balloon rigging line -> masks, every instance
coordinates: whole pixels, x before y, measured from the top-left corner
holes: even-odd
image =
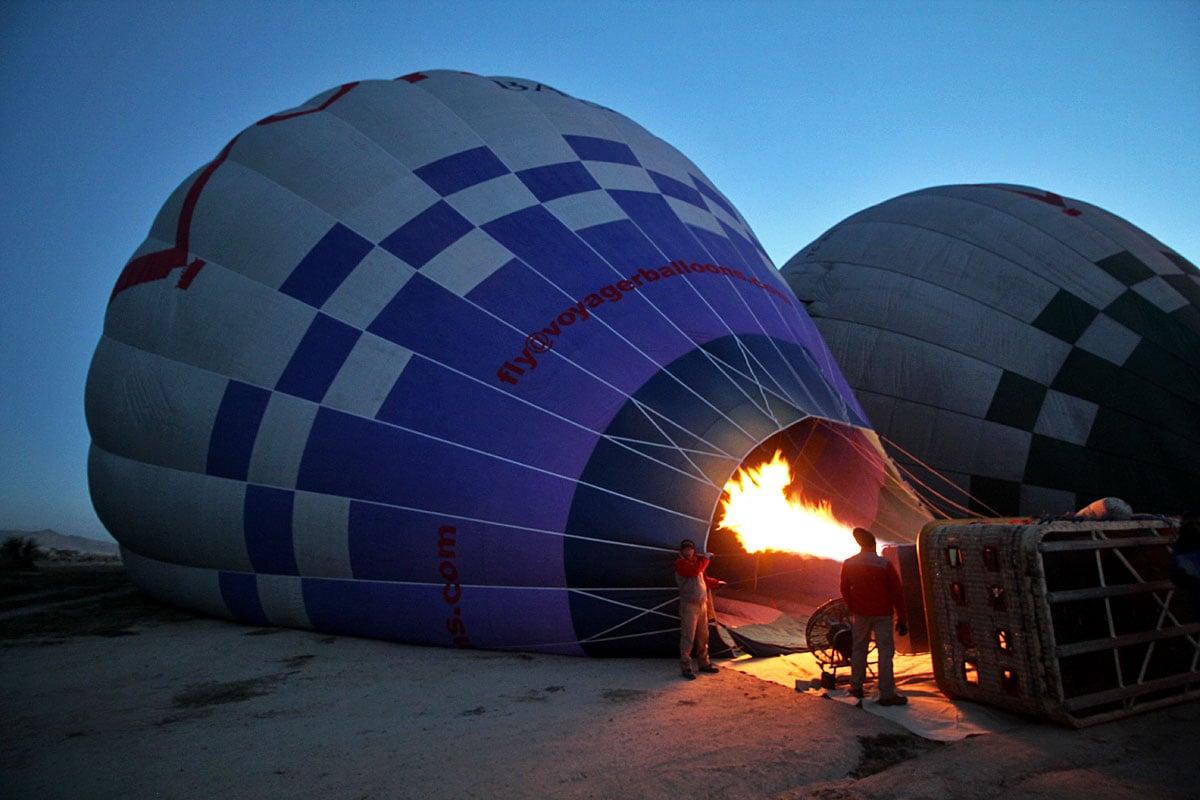
[[[681,381],[661,364],[647,354],[639,347],[601,318],[596,317],[597,321],[603,323],[608,330],[644,357],[652,364],[668,374],[680,383],[682,388],[692,392],[699,400],[706,403],[717,413],[726,418],[729,423],[740,430],[740,426],[721,411],[712,406],[705,397],[697,393],[685,382]],[[543,209],[562,225],[564,229],[570,232],[578,243],[592,252],[600,262],[606,265],[614,276],[622,279],[625,275],[607,258],[600,253],[556,214],[544,204],[539,205]],[[722,315],[718,314],[706,297],[689,281],[687,285],[691,288],[694,294],[713,314],[718,323],[723,324],[730,336],[737,336],[724,320]],[[520,263],[547,283],[569,301],[576,300],[554,281],[523,259],[520,259]],[[646,298],[647,305],[654,309],[665,322],[676,330],[685,340],[692,341],[673,319],[654,303],[652,299],[644,295],[639,295]],[[645,236],[647,241],[651,243],[663,258],[669,260],[669,254],[663,252],[657,245],[653,236],[649,236],[635,220],[624,214],[627,220]],[[685,221],[679,217],[677,211],[675,217],[683,227],[688,230],[697,247],[712,259],[713,255],[704,244],[697,239]],[[602,117],[597,119],[603,119],[607,126],[611,129],[616,140],[624,142],[628,145],[627,138],[613,123],[612,117]],[[544,109],[526,95],[525,101],[535,109],[539,114],[549,122],[553,131],[556,127],[546,114]],[[482,144],[487,144],[481,134],[467,123],[467,126],[476,136]],[[451,113],[456,113],[445,104],[441,98],[434,98]],[[610,190],[605,190],[611,201],[619,208],[619,204],[611,198]],[[603,109],[607,112],[615,114],[620,120],[625,118],[608,109]],[[511,167],[501,159],[501,163],[512,172]],[[559,353],[559,357],[570,363],[574,363]],[[703,471],[693,463],[699,474],[703,475]],[[710,216],[715,216],[712,211],[708,210]],[[574,97],[569,98],[581,103]],[[743,431],[749,437],[749,432]],[[745,226],[744,220],[740,223]],[[501,157],[497,154],[497,160]]]
[[[901,482],[896,476],[889,476],[889,480],[895,481],[899,485],[906,486],[907,491],[915,495],[927,510],[939,514],[944,518],[946,514],[939,507],[917,491],[913,486],[919,487],[929,494],[942,500],[948,505],[957,508],[971,517],[983,517],[981,513],[973,511],[951,500],[938,492],[904,465],[894,460],[890,460],[892,464],[905,480]],[[949,483],[947,479],[931,467],[927,467],[931,472]],[[886,438],[876,432],[882,442]],[[986,504],[976,500],[981,505],[987,508]],[[893,444],[889,438],[887,444]]]
[[[846,429],[861,430],[857,427],[842,423],[827,421],[820,428],[828,434],[838,438],[845,442],[865,461],[879,466],[887,482],[899,484],[896,479],[886,468],[887,459],[886,455],[866,446],[862,437],[851,436]],[[804,459],[803,463],[806,467],[804,473],[809,477],[804,484],[805,488],[815,486],[819,487],[816,493],[828,499],[838,498],[843,504],[853,505],[853,499],[845,495],[835,482],[825,480],[815,461],[805,455],[807,445],[802,445],[799,449],[800,456]],[[815,435],[815,431],[809,433],[807,439]],[[909,491],[902,493],[908,495]]]
[[[752,381],[753,384],[759,388],[761,403],[746,395],[742,388],[733,382],[734,387],[739,391],[763,413],[771,419],[778,425],[778,419],[774,417],[770,410],[770,404],[766,402],[765,393],[768,391],[761,381]],[[271,177],[260,172],[254,172],[261,178],[272,183],[281,189],[289,193],[311,206],[325,213],[330,214],[331,210],[323,208],[309,197],[297,194],[294,190],[287,186],[280,184]],[[410,350],[399,342],[391,342],[395,345],[401,347],[415,355],[420,356],[426,360],[439,366],[471,379],[480,384],[496,390],[496,387],[492,387],[490,383],[481,380],[465,374],[422,353]],[[597,321],[604,325],[608,330],[638,352],[642,354],[650,363],[660,368],[664,367],[652,358],[601,318],[597,317]],[[459,294],[458,298],[480,311],[484,313],[513,330],[519,334],[522,332],[507,321],[483,307]],[[673,327],[679,332],[681,336],[686,336],[675,321],[670,318],[648,295],[640,295],[647,300],[647,305],[654,309],[665,322]],[[588,247],[603,263],[607,265],[614,275],[620,276],[621,274],[614,264],[606,258],[605,258],[580,237],[577,232],[572,231],[576,239],[584,246]],[[534,267],[521,259],[521,263],[534,273],[538,275],[552,287],[560,292],[565,298],[569,300],[573,299],[563,289]],[[555,353],[561,358],[587,374],[591,377],[607,385],[611,388],[620,393],[625,394],[617,388],[590,371],[585,369],[579,364],[559,353]],[[688,285],[697,298],[706,305],[718,320],[722,318],[711,305],[705,296],[689,281]],[[684,452],[680,450],[681,453],[689,462],[696,471],[696,475],[700,477],[712,486],[712,482],[708,480],[702,469]],[[591,430],[586,427],[567,419],[542,407],[527,403],[532,407],[587,430]],[[336,113],[330,112],[332,116],[342,124],[346,125],[360,134],[366,135],[356,126]],[[753,318],[758,319],[757,315],[752,307],[746,302],[744,297],[740,292],[734,291],[733,294],[737,296],[741,301]],[[672,376],[675,380],[679,381],[682,387],[691,392],[700,400],[707,403],[707,399],[695,392],[688,384],[672,374]],[[732,425],[740,430],[742,429],[735,421],[709,403],[713,410],[722,416]],[[724,362],[706,351],[702,351],[706,357],[717,366],[720,370]],[[404,168],[412,173],[411,167],[398,159],[389,151],[379,148],[386,154],[399,163]],[[693,239],[699,248],[705,252],[710,258],[712,255],[703,244],[703,243],[696,239],[694,233],[692,235]],[[252,168],[235,159],[231,162],[239,167],[249,170]],[[662,433],[669,439],[673,438],[664,432],[652,418],[650,422],[660,429],[660,433]],[[563,221],[547,209],[567,230],[572,230]],[[227,267],[222,267],[245,278],[245,274]],[[779,353],[783,362],[790,367],[790,363],[788,359],[784,357],[782,353]],[[691,233],[691,228],[680,218],[680,223]],[[785,395],[777,395],[781,401],[790,402]],[[435,98],[448,110],[450,110],[440,98]],[[815,409],[816,404],[810,393],[809,398]],[[726,365],[731,369],[733,369],[736,373],[741,374],[738,370],[731,365]],[[772,345],[778,353],[778,347],[771,338]],[[715,213],[710,209],[706,209],[710,215],[715,217]],[[760,320],[759,327],[765,334],[765,329]],[[323,110],[328,103],[320,106],[317,110]],[[400,262],[410,269],[413,268],[401,260]],[[637,223],[632,220],[629,221],[641,230]],[[678,470],[670,464],[662,464],[665,466]],[[731,454],[723,454],[730,458],[736,458]],[[736,337],[736,334],[727,328],[731,335]],[[744,357],[747,356],[744,347],[742,347]],[[635,450],[635,453],[645,456],[645,454]],[[472,132],[479,136],[479,133],[472,128]],[[665,258],[667,254],[662,253],[659,249],[660,254]],[[347,324],[351,324],[345,320],[338,320]],[[798,385],[802,386],[803,382],[798,380]],[[743,431],[749,438],[749,433],[743,430]],[[259,279],[257,282],[265,286]],[[385,337],[381,337],[388,341],[392,341]],[[670,370],[663,370],[670,374]],[[508,460],[501,457],[497,457],[503,460]],[[744,226],[744,220],[740,223]],[[414,269],[414,273],[420,272]],[[726,281],[732,286],[732,282]],[[377,422],[382,422],[379,420],[373,420]],[[281,117],[282,120],[288,117]],[[799,375],[794,375],[798,379]],[[479,141],[483,142],[482,137]],[[447,442],[449,445],[454,443]],[[645,413],[644,407],[642,412]],[[604,434],[596,432],[600,435]],[[256,280],[252,277],[251,280]],[[365,333],[367,331],[360,331]],[[739,346],[741,346],[740,339]],[[508,393],[511,396],[515,396]]]
[[[635,125],[624,116],[605,108],[603,110],[612,113],[614,117],[599,117],[612,132],[614,139],[625,142],[629,139],[628,135],[615,122],[629,123],[630,130],[640,138],[644,130]],[[757,252],[764,258],[763,265],[770,265],[769,259],[765,259],[765,255],[761,251],[761,245],[757,242],[745,220],[738,217],[735,212],[730,221],[736,223],[733,227],[741,227],[745,232],[749,243],[757,248]],[[705,244],[698,239],[689,224],[675,211],[676,217],[681,225],[689,234],[699,249],[711,258],[717,260]],[[750,315],[758,324],[759,330],[766,336],[766,329],[755,310],[746,300],[743,294],[735,290],[731,293],[737,297]],[[581,244],[591,250],[603,263],[607,264],[614,275],[621,278],[622,274],[611,261],[599,253],[576,232],[572,231]],[[645,236],[647,241],[651,243],[663,259],[669,259],[670,254],[664,252],[655,242],[655,238],[647,233],[637,221],[624,214],[629,222]],[[649,305],[657,311],[664,320],[686,338],[691,339],[679,327],[677,323],[648,296],[645,296]],[[699,289],[690,282],[689,286],[694,294],[709,310],[719,322],[724,322],[723,318]],[[780,356],[781,360],[792,372],[797,384],[803,386],[803,382],[795,371],[790,362],[779,350],[777,345],[772,337],[768,337],[772,346]],[[552,129],[557,128],[546,113],[545,109],[532,99],[532,96],[525,96],[528,103],[536,109],[538,113],[550,123]],[[717,220],[719,227],[721,223],[719,211],[711,208],[709,199],[705,199],[705,210],[713,219]],[[778,426],[779,420],[771,413],[764,395],[763,400],[763,406],[759,406],[760,410]],[[727,234],[723,231],[709,231],[716,236],[724,236],[727,241],[737,249]],[[553,210],[547,209],[566,229],[572,230]],[[718,360],[712,354],[701,348],[701,352],[712,361]],[[685,158],[689,167],[695,167],[697,173],[703,174],[701,170]],[[771,305],[777,315],[781,315],[781,311],[775,303]],[[767,390],[758,380],[756,384],[762,393]],[[731,336],[737,336],[726,323],[726,329]],[[701,181],[700,177],[693,176],[689,170],[687,175]],[[780,400],[788,401],[787,395],[781,395]],[[715,188],[708,184],[713,191],[719,193]],[[665,200],[670,208],[671,206],[670,200]],[[747,395],[747,399],[754,403],[752,398]],[[732,282],[727,280],[728,285],[733,286]],[[611,195],[606,188],[606,194]],[[656,136],[656,141],[661,142]],[[788,294],[792,294],[789,289]]]
[[[956,484],[944,475],[899,445],[893,440],[878,434],[887,445],[898,451],[913,462],[952,487],[958,490],[970,500],[991,513],[994,518],[1000,516],[997,511],[984,502]],[[942,500],[954,508],[965,512],[969,515],[982,518],[984,514],[969,509],[950,499],[916,476],[915,472],[897,463],[897,468],[904,470],[911,480],[926,489],[937,498]]]

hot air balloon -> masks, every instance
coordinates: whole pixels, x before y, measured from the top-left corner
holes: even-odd
[[[782,272],[829,345],[876,430],[893,446],[889,449],[932,505],[951,515],[1060,515],[1109,495],[1123,498],[1137,511],[1175,514],[1195,504],[1200,480],[1200,279],[1195,266],[1136,226],[1100,208],[1044,190],[1014,185],[964,185],[929,188],[900,196],[846,218],[788,261]]]
[[[137,585],[166,601],[248,623],[289,626],[421,644],[580,654],[668,655],[678,646],[672,561],[681,538],[707,541],[725,484],[749,455],[775,446],[820,468],[836,511],[857,524],[891,525],[911,540],[928,514],[902,485],[816,331],[739,213],[688,158],[618,113],[533,81],[433,71],[340,86],[245,129],[176,189],[116,281],[86,389],[91,497]]]

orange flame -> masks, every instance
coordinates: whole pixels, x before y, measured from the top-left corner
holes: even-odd
[[[770,461],[757,467],[742,469],[724,486],[728,499],[722,501],[722,516],[718,526],[733,531],[748,553],[775,551],[799,553],[830,559],[843,560],[859,551],[851,535],[851,529],[833,516],[830,502],[822,501],[814,505],[806,502],[802,495],[789,499],[786,490],[792,480],[790,466],[779,450]]]

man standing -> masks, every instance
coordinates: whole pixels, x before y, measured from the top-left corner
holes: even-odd
[[[843,562],[840,580],[841,594],[852,617],[853,650],[850,695],[862,699],[866,670],[867,654],[870,638],[874,635],[878,653],[878,672],[879,704],[884,706],[905,705],[908,699],[896,693],[893,668],[894,640],[892,629],[893,609],[896,617],[896,633],[907,635],[907,618],[903,592],[898,573],[889,561],[876,553],[876,540],[871,532],[863,528],[855,528],[852,534],[862,551]]]
[[[681,623],[680,654],[682,676],[692,681],[696,676],[692,668],[692,655],[695,648],[700,673],[716,673],[719,669],[711,664],[708,648],[708,590],[720,582],[704,574],[711,560],[707,555],[696,554],[693,540],[685,539],[680,543],[680,555],[675,562],[676,581],[680,594],[679,606]]]

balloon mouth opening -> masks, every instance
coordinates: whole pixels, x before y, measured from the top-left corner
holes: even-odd
[[[855,427],[810,417],[772,435],[749,452],[725,484],[710,525],[706,548],[714,554],[714,572],[729,585],[722,593],[726,600],[740,600],[805,615],[837,593],[841,561],[859,551],[851,532],[858,522],[846,497],[846,489],[832,465],[861,462],[863,455]]]

